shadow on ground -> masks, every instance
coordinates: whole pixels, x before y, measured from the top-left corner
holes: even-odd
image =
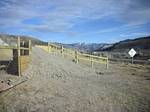
[[[18,64],[16,64],[11,60],[2,60],[4,61],[0,61],[0,70],[4,70],[5,71],[9,74],[13,75],[17,75],[18,74],[17,65]]]

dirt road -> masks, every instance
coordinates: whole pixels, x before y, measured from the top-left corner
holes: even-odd
[[[110,65],[108,70],[102,69],[102,66],[97,66],[93,69],[85,65],[81,64],[76,64],[68,59],[62,57],[49,54],[38,48],[33,48],[32,58],[32,62],[28,70],[23,74],[29,77],[28,81],[4,93],[0,94],[0,112],[149,112],[150,110],[150,74],[149,68],[142,66],[119,65],[113,64]]]

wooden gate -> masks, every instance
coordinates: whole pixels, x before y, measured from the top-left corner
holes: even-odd
[[[31,44],[31,40],[27,41],[22,41],[21,42],[20,37],[18,37],[17,42],[17,46],[0,46],[0,49],[11,49],[13,52],[13,59],[8,68],[8,73],[18,75],[18,76],[22,75],[23,72],[27,69],[29,64],[31,60],[31,53],[32,49]]]

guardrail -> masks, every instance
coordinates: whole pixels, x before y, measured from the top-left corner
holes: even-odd
[[[74,59],[75,63],[77,63],[81,61],[81,60],[90,62],[91,67],[93,67],[94,63],[105,64],[107,69],[108,69],[108,63],[109,65],[108,58],[109,57],[102,57],[88,54],[77,52],[79,51],[67,48],[62,47],[64,46],[59,46],[52,44],[48,43],[47,47],[45,44],[45,46],[43,45],[36,45],[36,47],[38,47],[49,53],[56,53],[56,52],[62,55],[63,57],[68,56],[69,56]]]

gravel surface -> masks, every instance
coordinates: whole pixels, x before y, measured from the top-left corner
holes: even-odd
[[[56,56],[53,54],[49,54],[38,48],[33,48],[32,61],[27,71],[25,72],[23,77],[27,76],[29,79],[28,81],[4,93],[0,94],[0,112],[150,112],[150,68],[145,66],[139,65],[126,65],[110,64],[107,71],[103,65],[96,65],[92,68],[85,64],[80,63],[76,64],[69,59],[60,56]],[[18,80],[17,76],[10,76],[10,78],[13,77],[13,81],[15,78]]]

